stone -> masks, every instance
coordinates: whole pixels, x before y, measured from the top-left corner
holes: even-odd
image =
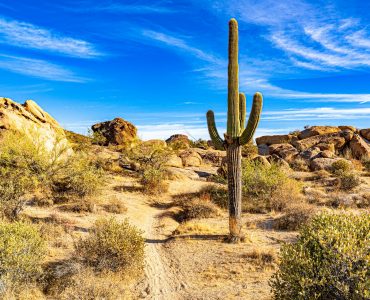
[[[206,149],[208,150],[197,148],[193,148],[193,151],[197,152],[201,157],[204,163],[205,162],[211,164],[211,165],[220,166],[224,157],[226,157],[226,151],[223,151],[211,149]]]
[[[55,152],[63,152],[62,157],[68,156],[73,153],[73,151],[63,129],[55,119],[54,119],[32,100],[27,100],[23,105],[13,101],[8,98],[4,98],[0,97],[0,135],[2,131],[10,130],[31,136],[40,143],[44,147],[46,151]]]
[[[288,169],[286,170],[290,169],[290,167],[289,163],[282,158],[275,154],[272,155],[268,157],[268,161],[272,164],[273,163],[281,167],[281,168]]]
[[[268,145],[277,144],[290,143],[295,140],[297,139],[297,137],[293,135],[288,134],[286,135],[279,135],[263,136],[256,138],[256,144],[259,145],[264,144]]]
[[[282,158],[286,161],[289,162],[293,160],[298,154],[299,153],[295,147],[290,144],[274,144],[269,146],[269,151],[270,155],[276,154],[277,155]]]
[[[322,151],[330,151],[334,153],[335,151],[335,145],[332,143],[320,143],[315,146],[320,149]]]
[[[200,155],[195,151],[191,149],[189,149],[182,152],[181,152],[179,156],[181,157],[183,165],[186,167],[197,167],[201,165],[202,163],[202,159]]]
[[[316,171],[321,170],[331,171],[332,169],[332,164],[339,159],[331,158],[316,158],[312,160],[311,159],[310,167],[312,171]]]
[[[258,145],[258,154],[261,155],[270,155],[269,148],[270,147],[266,144],[262,144]]]
[[[183,163],[181,158],[178,156],[174,154],[172,155],[170,155],[170,156],[167,161],[166,160],[165,166],[181,168],[183,167]]]
[[[152,140],[143,141],[141,145],[142,147],[146,148],[150,148],[163,149],[167,147],[167,143],[165,141],[158,139],[150,139]]]
[[[297,141],[293,142],[293,144],[299,151],[303,151],[313,147],[317,145],[318,144],[333,144],[335,149],[340,149],[346,144],[347,140],[349,137],[347,132],[336,132],[338,133],[333,133],[322,135],[317,135],[313,136]]]
[[[355,135],[352,140],[351,140],[349,145],[353,156],[358,159],[362,159],[364,157],[370,157],[370,146],[362,137],[356,134]]]
[[[300,132],[301,133],[297,136],[300,140],[309,138],[315,136],[320,135],[324,135],[332,133],[336,133],[340,131],[341,131],[338,127],[328,126],[312,126]]]
[[[255,156],[257,157],[253,158],[253,161],[257,162],[264,166],[268,166],[267,167],[271,166],[271,165],[267,158],[265,157],[267,156]]]
[[[169,167],[165,169],[168,171],[169,175],[169,177],[173,180],[177,179],[178,180],[190,179],[191,180],[200,180],[200,177],[195,171],[181,168]]]
[[[166,141],[167,144],[172,146],[173,148],[180,149],[186,149],[190,148],[190,143],[191,143],[187,135],[181,134],[177,134],[173,135],[169,138]]]
[[[108,144],[117,145],[124,145],[133,141],[137,138],[137,130],[135,126],[131,123],[121,118],[114,118],[116,119],[95,124],[91,127],[93,131],[102,135],[106,139],[101,143],[104,145],[110,145]]]
[[[299,155],[302,159],[306,160],[310,160],[316,157],[320,153],[320,149],[316,147],[309,149],[301,152]]]
[[[368,129],[361,129],[360,131],[360,135],[367,140],[369,140],[370,142],[370,128]]]
[[[344,125],[346,126],[338,126],[339,129],[344,130],[349,130],[356,133],[358,131],[356,127],[352,126]]]
[[[332,152],[328,150],[323,150],[325,151],[321,151],[318,155],[319,157],[326,158],[334,158],[335,156],[336,155]]]

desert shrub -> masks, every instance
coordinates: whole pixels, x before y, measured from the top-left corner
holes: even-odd
[[[348,173],[344,173],[344,172],[338,176],[339,180],[339,188],[343,190],[350,191],[357,187],[361,184],[361,178],[356,174],[352,172]]]
[[[108,141],[107,139],[102,132],[96,131],[94,131],[90,129],[88,131],[88,136],[90,139],[92,144],[100,145],[105,146],[103,145],[107,145]]]
[[[31,284],[42,274],[41,264],[46,253],[45,242],[41,237],[36,227],[31,225],[19,222],[12,223],[0,223],[0,278],[5,286],[5,291],[10,290],[18,290],[22,289],[29,284]]]
[[[135,227],[129,224],[127,219],[122,223],[117,222],[114,218],[97,220],[90,232],[89,236],[85,239],[79,241],[76,246],[76,255],[80,257],[86,264],[98,271],[131,272],[141,272],[143,268],[144,252],[144,239],[141,232]]]
[[[72,147],[75,151],[85,151],[90,149],[92,144],[92,139],[91,137],[76,133],[71,131],[65,130],[64,131],[64,132],[68,141],[69,141]]]
[[[368,299],[370,295],[369,277],[370,263],[369,249],[370,237],[370,215],[366,214],[361,215],[324,213],[314,217],[310,223],[302,227],[297,241],[293,244],[286,244],[281,249],[280,255],[281,263],[279,269],[270,282],[275,300],[276,299]]]
[[[331,167],[332,171],[332,173],[336,175],[340,175],[344,173],[347,173],[351,171],[353,167],[350,161],[343,159],[341,159],[334,162]]]
[[[296,158],[290,163],[291,168],[296,171],[308,172],[310,170],[307,161],[302,158],[298,158],[300,157]]]
[[[275,164],[270,166],[266,166],[254,161],[244,161],[242,173],[243,197],[243,210],[254,212],[263,212],[272,210],[281,211],[291,203],[301,200],[301,184],[297,181],[288,177],[285,171]]]
[[[127,208],[124,203],[115,196],[110,199],[109,200],[104,206],[105,211],[116,214],[121,214],[127,212]]]
[[[364,156],[361,161],[362,164],[364,168],[367,172],[370,172],[370,157]]]
[[[273,226],[275,229],[282,230],[293,230],[293,231],[298,229],[305,224],[308,223],[317,212],[316,206],[306,204],[302,203],[300,204],[292,205],[285,209],[284,213],[285,214],[275,220]]]
[[[168,183],[166,182],[167,174],[166,170],[164,169],[157,169],[153,167],[148,167],[147,169],[143,171],[141,179],[141,182],[143,186],[144,190],[144,192],[152,194],[159,194],[164,193],[168,191]]]
[[[189,201],[183,201],[181,204],[183,210],[182,211],[177,218],[181,221],[200,218],[210,218],[218,216],[220,212],[219,211],[218,207],[216,205],[209,201],[195,198]]]
[[[104,174],[102,170],[94,165],[93,161],[88,158],[86,154],[80,153],[70,158],[68,165],[52,178],[52,188],[54,197],[59,198],[67,197],[68,198],[74,197],[83,198],[97,194],[104,183]]]
[[[68,203],[58,206],[58,207],[61,211],[79,213],[95,213],[97,209],[95,201],[89,198],[85,198],[87,199],[79,199],[76,201],[72,201]]]
[[[209,149],[209,146],[207,141],[202,139],[197,139],[199,140],[191,141],[190,140],[190,144],[191,148],[198,148],[206,150]]]
[[[203,187],[200,192],[200,198],[202,199],[209,200],[221,208],[226,209],[228,208],[228,193],[227,188],[223,186],[209,185],[204,187]]]
[[[0,167],[0,213],[1,217],[6,218],[10,220],[16,220],[19,214],[22,210],[24,206],[27,201],[26,194],[32,191],[36,183],[36,179],[21,170],[15,169],[8,167]]]
[[[241,147],[242,156],[246,158],[252,158],[258,154],[258,148],[257,146],[252,143],[254,142],[249,142]]]

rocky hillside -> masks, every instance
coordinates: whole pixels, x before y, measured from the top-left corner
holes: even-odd
[[[351,126],[312,126],[302,131],[298,131],[285,135],[262,136],[256,139],[259,155],[264,156],[269,161],[283,161],[291,166],[296,165],[298,161],[302,168],[306,167],[312,171],[324,169],[329,170],[334,162],[341,158],[360,160],[370,156],[370,129],[363,129],[359,130]]]

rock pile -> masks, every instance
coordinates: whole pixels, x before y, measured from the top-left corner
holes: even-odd
[[[358,130],[351,126],[312,126],[302,131],[291,134],[283,135],[263,136],[256,139],[259,155],[266,156],[269,161],[273,158],[275,159],[282,159],[286,162],[291,165],[298,160],[307,165],[312,171],[324,169],[329,170],[333,162],[343,157],[352,157],[355,159],[361,159],[364,157],[370,157],[370,143],[368,140],[370,137],[370,129],[366,129]]]

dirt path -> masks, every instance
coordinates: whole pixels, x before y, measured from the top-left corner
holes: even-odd
[[[145,279],[141,281],[135,289],[138,295],[142,299],[153,299],[157,300],[168,299],[186,299],[186,284],[183,280],[183,276],[176,266],[176,258],[167,259],[163,245],[168,237],[161,231],[163,218],[162,217],[165,210],[151,205],[151,200],[141,194],[116,193],[118,197],[122,198],[129,211],[124,216],[129,218],[131,223],[141,229],[146,240],[145,255]],[[175,184],[171,189],[171,194],[179,193],[184,188],[183,184],[181,190]],[[169,195],[160,201],[170,201],[171,195]],[[194,190],[194,183],[189,184]]]

